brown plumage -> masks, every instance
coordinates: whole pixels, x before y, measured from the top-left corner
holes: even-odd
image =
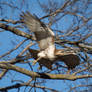
[[[39,60],[38,61],[38,62],[40,66],[40,69],[43,65],[44,66],[47,68],[52,70],[52,64],[55,63],[50,60],[45,58],[46,59],[42,58]],[[35,60],[39,57],[37,56],[40,51],[39,50],[29,49],[29,51],[31,55],[31,57],[35,59]]]
[[[42,66],[44,66],[48,68],[48,69],[52,69],[52,65],[56,62],[61,61],[65,63],[67,65],[68,69],[72,69],[76,67],[78,64],[79,66],[80,59],[78,55],[77,57],[77,55],[73,50],[71,51],[70,49],[70,51],[67,49],[68,50],[64,49],[57,49],[55,48],[54,37],[55,36],[52,30],[42,22],[38,19],[40,18],[34,16],[28,12],[24,13],[22,14],[24,15],[21,15],[22,20],[27,27],[28,27],[30,31],[34,33],[36,38],[37,43],[39,44],[40,50],[29,49],[29,51],[31,54],[32,58],[36,59],[40,57],[42,59],[38,60],[38,63]]]
[[[79,63],[80,59],[79,58],[76,54],[72,54],[75,52],[71,51],[73,52],[69,51],[67,52],[66,50],[62,49],[58,50],[60,49],[56,49],[56,53],[54,54],[56,54],[56,58],[54,60],[50,60],[45,58],[46,59],[43,58],[39,60],[38,61],[38,62],[41,67],[44,66],[48,68],[48,69],[52,69],[52,65],[57,62],[59,61],[63,62],[67,65],[68,69],[69,70],[75,68],[78,64],[79,66],[80,61]],[[37,56],[40,51],[39,50],[29,49],[30,54],[31,52],[31,57],[35,59],[36,59],[39,57]],[[61,51],[61,52],[60,53],[60,51]],[[58,52],[59,52],[59,53],[58,54]]]

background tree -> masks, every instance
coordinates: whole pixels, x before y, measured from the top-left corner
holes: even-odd
[[[55,92],[91,92],[92,88],[92,56],[91,58],[92,50],[92,42],[91,38],[92,34],[92,1],[90,0],[38,0],[0,0],[0,91],[3,92],[33,92],[50,92],[48,91]],[[55,33],[56,35],[55,39],[56,47],[64,49],[65,48],[72,49],[76,51],[80,57],[80,65],[75,68],[70,74],[66,74],[67,70],[67,69],[66,65],[62,62],[60,62],[56,64],[57,68],[50,70],[45,67],[41,68],[43,69],[38,70],[39,65],[37,62],[35,66],[31,65],[33,60],[29,54],[28,50],[29,46],[31,48],[38,49],[38,47],[36,43],[35,44],[35,39],[32,33],[29,32],[28,28],[22,25],[22,23],[20,17],[21,13],[28,11],[33,14],[37,15],[40,19],[42,21],[47,25],[49,25]],[[30,59],[24,58],[17,58],[17,56],[26,56],[30,56]]]

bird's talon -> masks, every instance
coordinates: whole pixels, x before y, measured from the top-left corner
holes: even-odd
[[[32,65],[35,65],[37,61],[33,61]]]
[[[34,65],[42,58],[39,57],[38,59],[34,60],[32,65]]]

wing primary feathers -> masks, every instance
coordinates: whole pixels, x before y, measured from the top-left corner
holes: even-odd
[[[21,18],[23,22],[29,29],[29,30],[35,34],[36,40],[38,43],[41,50],[43,50],[47,48],[51,45],[54,45],[54,32],[46,25],[42,22],[40,20],[36,15],[34,16],[27,11],[26,13],[23,12],[21,16]]]

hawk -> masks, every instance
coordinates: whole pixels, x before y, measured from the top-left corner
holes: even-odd
[[[36,61],[38,59],[38,61],[37,62],[42,66],[44,66],[48,68],[48,69],[52,69],[52,65],[56,62],[60,61],[64,62],[67,66],[69,70],[75,68],[78,64],[79,66],[80,60],[80,59],[78,55],[73,51],[66,51],[63,49],[56,49],[54,41],[55,34],[54,33],[49,26],[46,25],[42,22],[40,20],[37,16],[34,16],[28,12],[24,13],[21,16],[21,18],[24,24],[28,27],[31,32],[33,32],[36,38],[36,42],[38,43],[40,50],[30,49],[29,50],[30,54],[31,52],[32,59],[33,57]],[[39,59],[37,58],[41,58]]]

